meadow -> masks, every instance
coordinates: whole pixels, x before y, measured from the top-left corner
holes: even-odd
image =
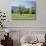
[[[36,18],[36,14],[19,14],[13,13],[12,16],[12,20],[35,20]]]

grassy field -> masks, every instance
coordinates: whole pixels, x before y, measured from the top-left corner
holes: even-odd
[[[36,15],[34,14],[14,14],[16,13],[12,14],[12,20],[35,20],[36,19]]]

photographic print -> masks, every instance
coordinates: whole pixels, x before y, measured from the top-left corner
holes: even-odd
[[[25,1],[13,2],[11,6],[11,16],[12,20],[36,20],[36,0],[33,0],[29,1]]]

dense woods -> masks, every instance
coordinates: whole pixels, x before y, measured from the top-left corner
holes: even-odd
[[[35,7],[33,7],[27,8],[23,6],[18,6],[20,7],[15,7],[14,11],[12,8],[12,13],[16,13],[23,14],[35,14],[36,12],[36,11]]]

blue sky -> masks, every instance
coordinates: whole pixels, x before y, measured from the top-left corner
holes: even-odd
[[[37,0],[33,0],[29,1],[26,1],[14,2],[13,1],[12,6],[21,6],[30,7],[34,5],[34,2]]]

